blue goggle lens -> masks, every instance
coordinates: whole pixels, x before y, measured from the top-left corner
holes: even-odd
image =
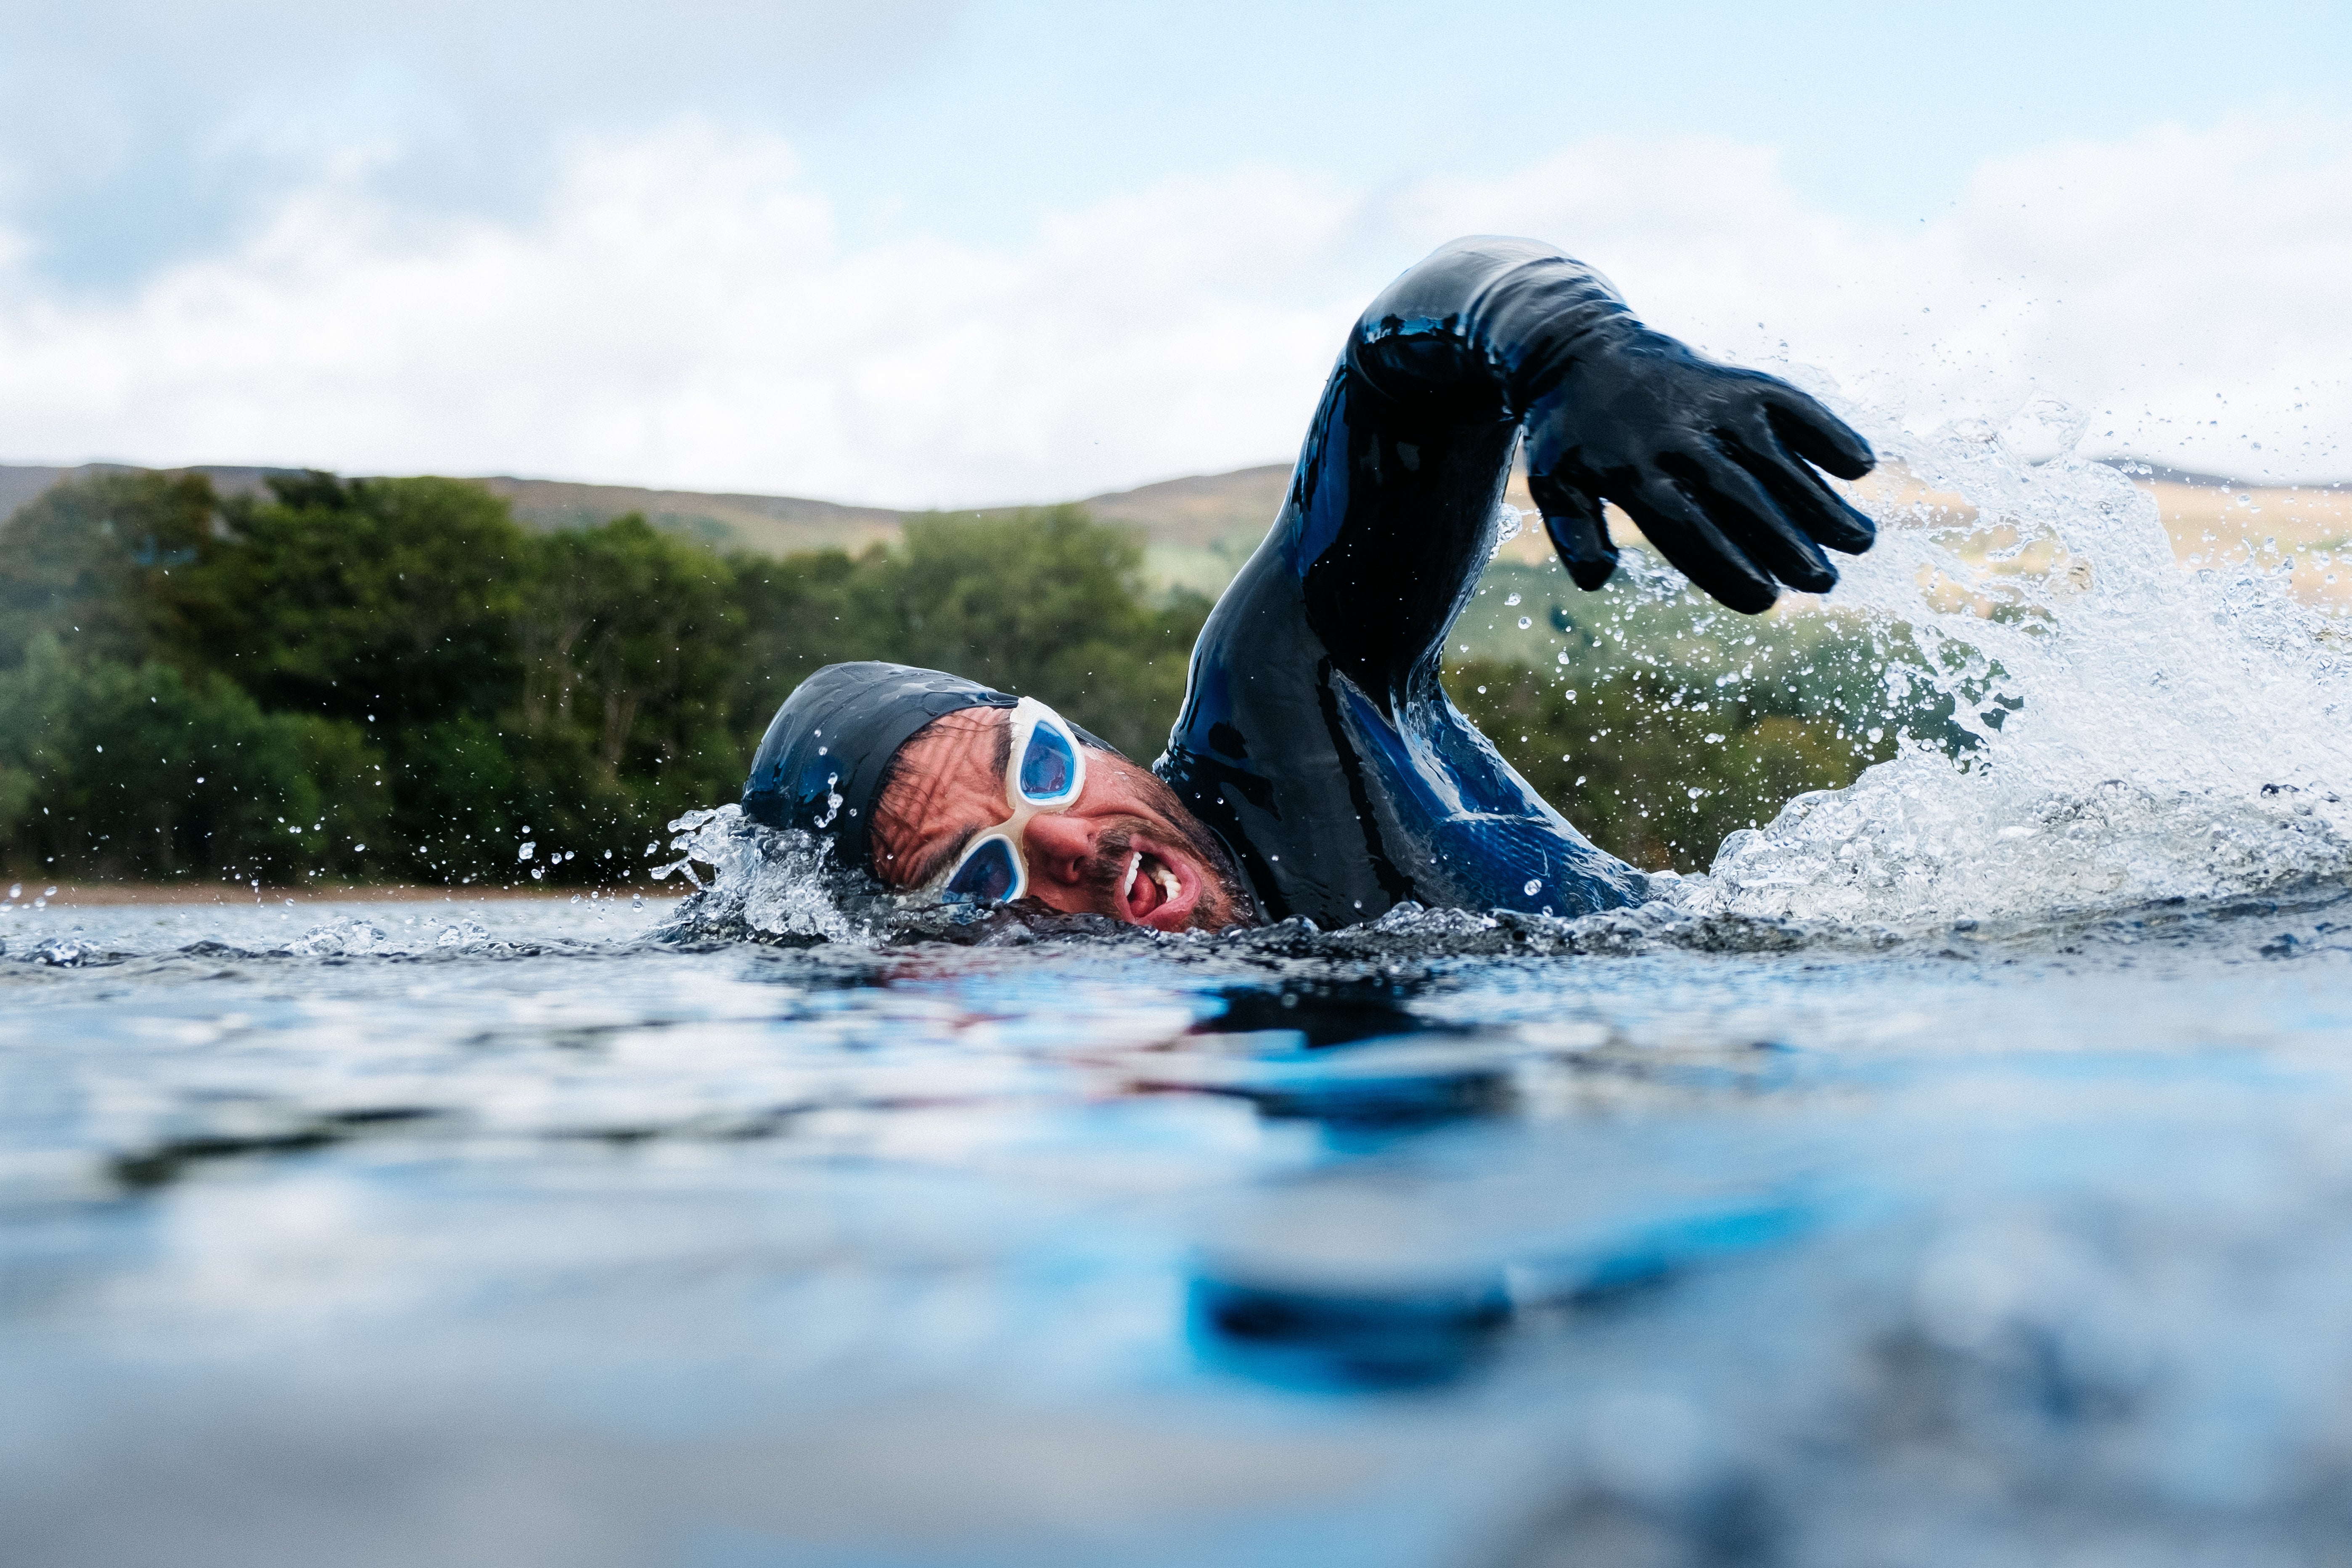
[[[1003,838],[990,838],[979,845],[959,867],[943,889],[947,896],[974,901],[993,902],[1005,900],[1020,880],[1011,845]]]
[[[1076,757],[1071,740],[1056,726],[1040,723],[1034,727],[1019,764],[1015,785],[1024,799],[1034,805],[1059,802],[1070,793],[1076,772]]]

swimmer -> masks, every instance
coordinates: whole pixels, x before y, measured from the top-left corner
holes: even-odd
[[[906,892],[980,902],[1023,899],[1174,931],[1306,916],[1325,929],[1371,920],[1399,904],[1577,915],[1641,901],[1646,878],[1591,844],[1507,764],[1441,689],[1443,643],[1491,556],[1500,500],[1518,444],[1527,441],[1531,490],[1557,553],[1580,588],[1599,589],[1616,567],[1601,503],[1616,502],[1673,565],[1731,609],[1760,614],[1785,585],[1818,595],[1837,582],[1826,551],[1867,551],[1875,529],[1813,471],[1858,479],[1875,463],[1868,444],[1816,401],[1773,376],[1716,363],[1641,323],[1601,275],[1536,241],[1478,237],[1448,244],[1402,275],[1362,313],[1330,375],[1273,530],[1217,602],[1192,652],[1186,698],[1164,754],[1147,771],[1042,704],[944,673],[879,663],[832,665],[809,677],[782,705],[757,751],[742,805],[753,820],[830,837],[839,860]]]

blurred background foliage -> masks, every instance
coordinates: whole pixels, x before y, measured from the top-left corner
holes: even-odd
[[[221,498],[200,474],[110,473],[56,486],[0,523],[0,869],[16,878],[604,885],[639,881],[670,817],[735,796],[766,720],[795,684],[824,662],[874,657],[953,669],[1048,701],[1141,761],[1157,755],[1181,699],[1188,652],[1212,602],[1197,590],[1149,582],[1141,539],[1072,507],[911,520],[895,543],[777,556],[719,552],[630,515],[591,528],[532,534],[481,486],[440,479],[344,479],[320,472],[272,477],[265,495]],[[1883,678],[1885,647],[1827,615],[1733,617],[1639,568],[1595,595],[1574,595],[1556,569],[1501,561],[1447,647],[1449,689],[1512,762],[1595,841],[1644,867],[1703,869],[1725,833],[1769,819],[1795,793],[1842,785],[1894,748],[1898,719],[1933,732],[1935,714],[1908,714]]]

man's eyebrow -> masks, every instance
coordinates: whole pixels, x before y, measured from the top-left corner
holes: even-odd
[[[911,889],[922,889],[940,871],[953,863],[982,829],[977,825],[965,829],[958,837],[926,858],[907,885]]]

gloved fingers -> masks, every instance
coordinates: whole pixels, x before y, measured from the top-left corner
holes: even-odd
[[[1875,523],[1829,489],[1808,464],[1780,448],[1768,428],[1760,432],[1767,445],[1747,440],[1725,439],[1724,446],[1730,457],[1770,496],[1785,516],[1820,545],[1857,555],[1870,549],[1875,539]]]
[[[1699,587],[1727,606],[1745,614],[1759,614],[1771,606],[1780,588],[1774,579],[1748,558],[1673,480],[1654,477],[1643,485],[1611,497],[1623,506],[1650,542]]]
[[[1584,591],[1601,588],[1614,572],[1619,559],[1618,551],[1610,540],[1601,501],[1580,488],[1554,476],[1530,476],[1529,490],[1543,516],[1547,531],[1572,580]]]
[[[1676,454],[1662,462],[1663,469],[1679,482],[1683,491],[1700,505],[1726,535],[1737,541],[1752,562],[1790,585],[1810,593],[1825,593],[1835,584],[1838,575],[1814,542],[1780,509],[1755,479],[1727,454],[1712,455],[1712,460]]]
[[[1759,414],[1721,433],[1723,444],[1737,461],[1771,495],[1783,512],[1818,543],[1851,554],[1861,554],[1875,542],[1875,522],[1829,489],[1806,461],[1790,452],[1769,414]]]
[[[1864,477],[1876,466],[1875,454],[1863,437],[1816,400],[1787,384],[1773,381],[1764,396],[1772,428],[1790,450],[1838,478],[1852,480]]]

